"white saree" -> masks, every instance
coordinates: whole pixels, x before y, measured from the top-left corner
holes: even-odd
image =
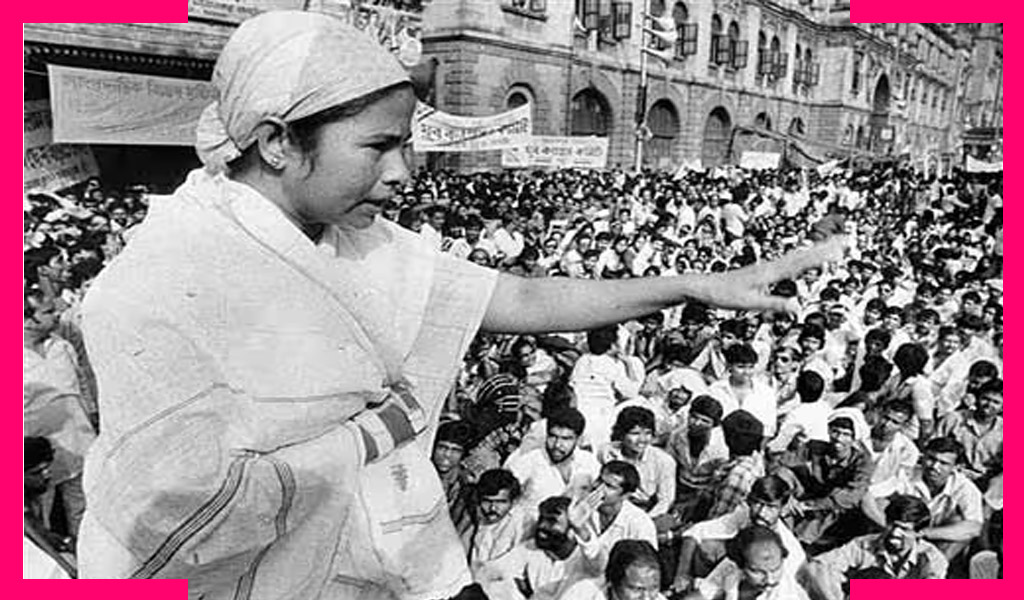
[[[396,598],[418,600],[448,597],[471,581],[462,548],[448,515],[443,491],[428,457],[438,418],[460,360],[480,324],[496,282],[496,273],[436,252],[414,234],[382,220],[360,232],[330,228],[315,246],[271,203],[247,186],[196,170],[174,196],[153,208],[131,243],[93,285],[84,305],[84,330],[99,383],[102,432],[86,460],[85,482],[88,506],[79,545],[82,575],[91,578],[157,577],[190,579],[189,598],[344,599]],[[405,406],[406,420],[394,420],[394,409],[374,411],[391,390],[409,390],[416,400]],[[395,427],[405,434],[390,444]]]

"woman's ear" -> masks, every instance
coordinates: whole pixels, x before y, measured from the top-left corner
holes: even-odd
[[[266,166],[272,170],[279,171],[283,170],[291,160],[300,155],[297,150],[288,138],[287,131],[287,125],[280,119],[273,117],[268,117],[257,126],[255,134],[261,164]]]

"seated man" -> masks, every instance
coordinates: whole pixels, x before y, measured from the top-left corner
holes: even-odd
[[[882,533],[860,536],[840,547],[815,557],[808,565],[808,573],[815,586],[827,600],[843,600],[845,596],[844,587],[853,579],[941,579],[945,578],[948,562],[942,553],[935,546],[921,538],[921,530],[928,525],[930,515],[924,502],[916,497],[904,495],[894,495],[886,508],[886,528]]]
[[[894,481],[887,485],[875,485],[864,498],[863,506],[864,514],[877,523],[884,526],[884,507],[888,498],[897,493],[916,496],[924,501],[928,506],[931,519],[930,525],[920,532],[920,536],[937,546],[951,562],[980,534],[983,524],[982,493],[958,468],[962,458],[962,448],[956,440],[941,437],[930,440],[925,446],[919,467],[911,473],[910,478]]]
[[[758,355],[747,343],[731,345],[724,353],[728,366],[728,376],[712,384],[707,393],[719,400],[726,416],[737,410],[745,410],[760,420],[763,426],[766,437],[774,437],[777,423],[777,400],[775,391],[762,377],[754,377],[755,366],[758,361]]]
[[[601,571],[592,569],[590,562],[585,558],[576,533],[570,524],[569,515],[571,499],[558,496],[545,499],[538,508],[538,517],[532,540],[519,544],[510,552],[499,559],[492,561],[476,571],[474,577],[491,600],[557,600],[568,589],[583,579],[601,577]]]
[[[672,587],[675,591],[689,591],[695,579],[706,577],[725,556],[726,544],[741,530],[753,524],[770,528],[778,533],[789,553],[785,561],[788,572],[796,573],[805,560],[805,553],[800,543],[780,518],[783,510],[791,499],[791,488],[783,479],[775,475],[769,475],[756,480],[746,502],[727,515],[693,525],[683,533],[678,569]]]
[[[676,463],[664,450],[651,445],[655,427],[654,414],[649,410],[635,405],[624,409],[620,412],[612,429],[612,442],[602,447],[598,453],[599,462],[606,464],[611,461],[618,460],[632,464],[637,470],[640,476],[640,484],[637,490],[630,494],[629,499],[632,503],[648,512],[653,518],[667,513],[676,498]]]
[[[621,540],[614,545],[609,556],[608,565],[605,570],[605,581],[603,586],[599,580],[589,579],[583,580],[568,589],[560,600],[631,600],[641,598],[651,600],[665,600],[659,590],[661,572],[656,550],[650,543],[640,540]]]
[[[727,547],[727,557],[708,577],[697,582],[695,591],[685,596],[685,600],[808,600],[806,593],[797,582],[795,575],[787,571],[785,562],[788,552],[779,535],[772,529],[759,525],[752,525],[740,531]]]
[[[657,547],[656,527],[650,516],[627,500],[628,496],[636,490],[639,484],[639,475],[634,465],[621,461],[611,461],[601,468],[599,482],[594,492],[578,504],[570,515],[570,521],[583,546],[583,551],[593,570],[601,573],[607,565],[609,552],[616,542],[625,539],[637,539],[649,542],[652,546]]]
[[[874,453],[875,468],[871,480],[871,485],[886,485],[891,481],[909,477],[919,460],[920,452],[914,442],[906,433],[906,428],[914,416],[914,407],[907,399],[890,401],[881,409],[880,420],[871,428],[871,442]]]
[[[715,471],[729,459],[729,451],[720,425],[723,411],[719,402],[710,396],[702,395],[694,399],[684,426],[676,430],[671,434],[667,450],[677,463],[677,503],[674,511],[684,522],[686,516],[692,512],[694,505],[702,498],[710,498],[710,494],[705,493],[711,485]]]
[[[761,449],[764,439],[762,422],[749,412],[741,409],[733,412],[722,421],[726,444],[730,452],[730,460],[718,470],[715,483],[711,487],[712,497],[709,509],[705,515],[693,514],[690,522],[715,518],[732,512],[744,501],[756,479],[765,475],[765,465]]]
[[[958,441],[964,447],[965,461],[961,471],[981,488],[986,488],[988,480],[993,474],[997,458],[1001,455],[1003,442],[1003,380],[995,379],[982,384],[975,394],[974,408],[965,408],[947,415],[939,423],[936,436],[949,437]]]
[[[814,544],[844,516],[857,509],[870,482],[874,466],[864,441],[867,436],[867,426],[861,413],[855,409],[837,409],[830,418],[828,428],[830,441],[826,443],[811,441],[795,452],[788,452],[779,458],[780,473],[798,487],[797,502],[792,504],[790,517],[797,537],[805,544]]]
[[[797,393],[801,402],[782,419],[778,434],[768,445],[769,452],[785,452],[795,440],[801,443],[811,440],[828,442],[827,423],[832,408],[823,398],[825,382],[816,371],[801,371],[797,379]]]
[[[467,540],[472,530],[474,517],[471,507],[472,485],[462,464],[462,460],[471,442],[472,436],[472,427],[466,421],[450,421],[440,424],[435,440],[431,460],[444,488],[452,521],[463,540]]]
[[[517,505],[521,492],[521,485],[511,472],[503,469],[493,469],[483,472],[476,485],[476,521],[468,546],[468,554],[471,570],[475,572],[488,562],[496,560],[510,552],[528,536],[523,512]]]
[[[546,437],[544,447],[534,449],[522,454],[513,454],[506,463],[506,468],[512,472],[523,486],[523,507],[531,521],[540,502],[547,497],[564,495],[571,498],[579,498],[589,490],[597,478],[600,468],[599,463],[592,453],[577,447],[586,423],[581,413],[574,408],[563,408],[550,415],[546,421]]]

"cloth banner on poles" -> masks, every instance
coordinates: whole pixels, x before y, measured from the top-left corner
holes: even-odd
[[[219,97],[212,83],[203,81],[103,71],[48,65],[54,116],[54,141],[58,143],[99,143],[133,145],[159,145],[192,146],[195,142],[195,126],[204,108]]]
[[[99,174],[98,165],[90,148],[86,146],[61,144],[53,144],[52,125],[52,116],[48,100],[37,100],[24,103],[24,124],[23,189],[25,193],[42,192],[52,192],[74,185]]]
[[[966,171],[973,173],[994,173],[1003,171],[1003,166],[1002,161],[996,162],[987,162],[979,160],[969,155],[966,160]]]
[[[744,151],[741,156],[740,165],[742,168],[755,169],[761,170],[778,168],[781,156],[781,153],[769,152],[764,152]]]
[[[478,117],[457,116],[442,112],[425,104],[419,103],[413,120],[413,140],[414,150],[418,152],[438,151],[443,152],[472,152],[490,150],[499,150],[523,145],[528,141],[532,132],[531,106],[527,104],[507,112],[492,116]]]
[[[565,169],[571,168],[590,169],[602,169],[606,167],[608,150],[608,137],[582,137],[534,136],[521,146],[503,149],[501,163],[504,168],[526,168],[531,167]]]

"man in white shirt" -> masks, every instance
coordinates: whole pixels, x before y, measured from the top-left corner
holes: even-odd
[[[587,430],[583,446],[596,449],[610,440],[616,402],[637,398],[644,376],[643,368],[626,358],[620,357],[618,347],[618,326],[613,325],[587,332],[588,352],[577,361],[569,380],[577,399],[577,407],[586,418]]]
[[[583,433],[586,422],[582,414],[574,408],[565,408],[550,415],[547,419],[547,434],[544,447],[531,450],[525,453],[511,456],[505,465],[516,477],[523,486],[522,508],[527,512],[527,518],[531,523],[536,517],[535,512],[541,501],[548,497],[563,495],[572,498],[579,498],[590,490],[600,471],[599,463],[593,454],[577,447],[580,437]]]
[[[637,489],[629,496],[629,500],[647,512],[653,518],[666,514],[672,506],[676,497],[676,461],[663,450],[651,445],[655,427],[655,418],[653,412],[640,406],[631,406],[625,408],[619,413],[612,431],[612,442],[602,447],[598,453],[598,458],[602,465],[617,460],[631,464],[639,471],[640,483]]]
[[[779,434],[768,444],[769,452],[784,452],[794,440],[806,441],[815,440],[822,442],[828,442],[828,418],[832,410],[828,403],[822,399],[825,383],[822,377],[816,371],[802,371],[797,378],[797,392],[801,402],[782,419]]]
[[[439,250],[442,248],[443,238],[443,230],[446,217],[446,212],[443,206],[436,205],[425,209],[424,214],[426,219],[421,228],[420,235],[430,243],[432,247]]]
[[[501,558],[512,551],[528,537],[524,515],[518,503],[521,496],[521,484],[510,471],[503,469],[491,469],[483,473],[478,480],[475,491],[477,500],[476,506],[477,518],[469,542],[468,552],[470,567],[474,574],[485,569],[487,564]]]
[[[808,596],[796,581],[795,575],[785,569],[788,552],[778,533],[761,525],[752,525],[739,532],[730,545],[729,556],[706,578],[698,581],[694,592],[686,596],[686,600],[737,600],[741,598],[757,600],[807,600]]]
[[[777,423],[777,404],[775,392],[767,382],[760,378],[753,377],[754,368],[758,361],[757,353],[746,343],[729,346],[724,352],[729,371],[728,377],[709,386],[709,395],[718,399],[722,406],[724,417],[739,409],[749,411],[763,424],[765,437],[770,438],[774,437]]]
[[[726,543],[736,536],[738,532],[751,525],[760,525],[773,530],[778,534],[788,552],[784,562],[788,572],[795,574],[804,563],[806,556],[801,544],[780,518],[782,511],[791,498],[792,488],[781,478],[775,475],[769,475],[756,480],[745,502],[732,512],[717,518],[695,524],[684,532],[679,563],[672,588],[680,592],[688,591],[693,585],[696,578],[706,577],[726,555]]]

